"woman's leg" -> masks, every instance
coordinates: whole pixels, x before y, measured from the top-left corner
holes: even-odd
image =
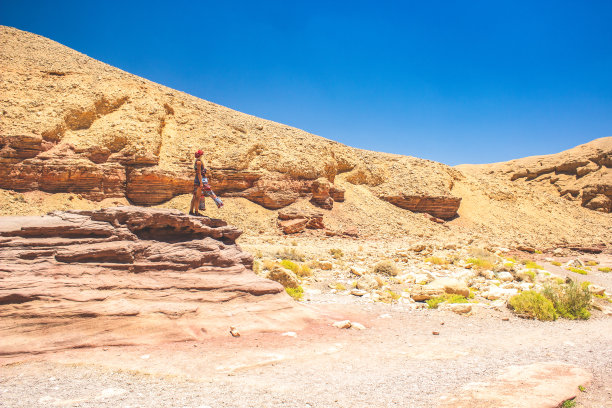
[[[194,190],[190,208],[190,213],[198,213],[198,209],[199,203],[202,193],[201,187],[199,186],[194,186]]]

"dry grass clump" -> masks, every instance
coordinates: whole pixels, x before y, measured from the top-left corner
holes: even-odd
[[[597,266],[599,263],[596,261],[587,261],[586,264],[588,266]]]
[[[602,267],[598,268],[598,271],[602,272],[607,273],[611,272],[612,269],[609,267]]]
[[[280,263],[281,266],[294,272],[297,276],[302,278],[314,275],[313,274],[311,268],[306,264],[298,264],[288,259],[283,259]]]
[[[555,266],[560,266],[562,265],[561,262],[555,261],[551,262],[551,264]]]
[[[424,261],[427,262],[431,263],[435,265],[445,265],[449,264],[449,261],[446,260],[439,257],[432,256],[432,257],[425,258]]]
[[[373,271],[375,273],[382,274],[390,276],[397,276],[399,271],[395,263],[391,260],[383,260],[381,261],[380,261],[374,266]]]
[[[574,267],[571,267],[567,268],[569,271],[583,275],[588,275],[588,272],[586,270]]]
[[[304,262],[305,259],[304,254],[300,253],[296,248],[283,248],[282,250],[277,252],[277,256],[280,258],[287,259],[294,261],[300,262]]]
[[[329,252],[335,260],[336,259],[341,259],[344,255],[343,251],[341,249],[337,248],[333,248],[329,250]]]
[[[531,269],[544,269],[544,268],[533,261],[527,260],[529,261],[525,261],[525,267]]]
[[[468,258],[465,262],[472,264],[474,269],[493,269],[494,267],[494,263],[486,259],[480,258]]]

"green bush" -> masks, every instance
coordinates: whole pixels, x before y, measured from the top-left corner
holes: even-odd
[[[544,321],[552,321],[556,320],[557,316],[553,303],[553,302],[538,292],[532,291],[526,291],[509,298],[509,307],[514,310],[518,314]]]
[[[468,300],[464,296],[456,294],[445,294],[440,296],[434,297],[426,301],[430,309],[437,309],[440,303],[468,303]]]
[[[288,259],[283,259],[280,263],[283,267],[292,271],[296,274],[299,268],[299,265],[292,261]]]
[[[303,287],[299,286],[296,288],[291,288],[289,287],[285,288],[286,292],[293,298],[296,300],[301,300],[303,297],[303,292],[304,294]]]
[[[551,264],[555,266],[560,266],[562,265],[561,262],[555,261],[551,262]]]
[[[583,275],[587,275],[589,273],[585,270],[573,267],[569,267],[568,270],[573,272],[576,273]]]
[[[570,279],[566,284],[545,284],[542,294],[553,303],[555,309],[560,316],[569,319],[588,319],[590,316],[589,308],[592,296],[588,289],[588,284],[583,286]]]
[[[425,258],[425,260],[423,261],[428,262],[437,265],[447,265],[449,262],[446,260],[439,257],[432,256],[432,257]]]
[[[599,268],[598,269],[598,270],[605,273],[609,273],[612,269],[609,267],[601,267]]]
[[[542,269],[544,268],[533,261],[527,261],[525,264],[526,268],[533,269]]]

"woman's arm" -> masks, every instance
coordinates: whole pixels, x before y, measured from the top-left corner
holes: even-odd
[[[197,164],[197,175],[199,182],[200,186],[203,186],[202,173],[203,164],[202,161],[198,161]]]

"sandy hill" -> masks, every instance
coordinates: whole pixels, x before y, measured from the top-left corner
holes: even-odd
[[[140,78],[93,59],[46,38],[8,27],[0,27],[0,189],[0,206],[3,214],[32,214],[60,208],[92,208],[125,201],[140,205],[158,205],[186,210],[192,186],[193,151],[203,148],[207,166],[211,168],[213,188],[227,201],[222,217],[246,230],[245,234],[280,234],[276,221],[279,210],[319,211],[329,232],[357,231],[361,237],[425,239],[554,245],[566,243],[605,243],[610,241],[609,182],[598,183],[609,188],[595,191],[585,185],[567,201],[554,189],[540,187],[546,174],[539,174],[538,189],[529,181],[507,175],[515,166],[532,171],[527,162],[453,168],[428,160],[356,149],[294,128],[238,112]],[[609,178],[611,139],[600,139],[602,159],[579,166],[575,170],[590,166],[591,172]],[[562,174],[557,185],[572,181],[567,169],[550,164],[548,174]]]

